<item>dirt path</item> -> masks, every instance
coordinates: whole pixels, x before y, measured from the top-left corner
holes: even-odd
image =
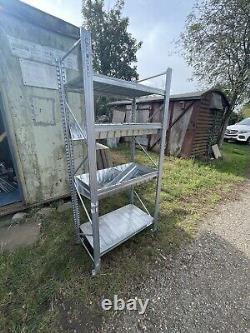
[[[105,323],[102,332],[187,332],[191,333],[208,332],[250,332],[250,181],[248,181],[241,192],[239,200],[222,204],[202,223],[197,238],[190,244],[184,248],[174,257],[166,258],[161,267],[152,272],[150,278],[145,285],[141,286],[136,295],[130,295],[144,300],[148,298],[149,302],[145,315],[140,315],[134,311],[127,311],[119,312],[119,316],[115,314],[112,320]]]

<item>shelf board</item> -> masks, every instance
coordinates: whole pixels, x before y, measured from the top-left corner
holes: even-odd
[[[138,83],[115,78],[103,75],[97,74],[93,74],[93,82],[94,94],[102,96],[115,96],[121,98],[127,97],[128,98],[133,98],[151,95],[160,95],[165,96],[165,90],[157,88],[152,87]],[[65,85],[68,91],[83,90],[83,81],[82,76],[79,76],[69,81]]]
[[[160,129],[162,128],[162,124],[160,123],[122,123],[116,124],[118,123],[114,123],[110,124],[97,124],[95,125],[96,135],[96,139],[118,138],[122,137],[135,136],[140,136],[153,134],[157,134]]]
[[[85,141],[87,140],[87,134],[85,129],[81,127],[81,130],[79,127],[75,122],[71,122],[69,125],[69,129],[72,141],[78,141],[80,140]]]
[[[98,139],[116,138],[134,136],[140,136],[153,134],[157,134],[160,129],[162,129],[162,124],[160,123],[115,123],[111,124],[95,124],[95,134],[96,132],[95,138]],[[87,140],[87,136],[85,128],[80,130],[78,126],[71,124],[70,127],[71,139],[74,141],[82,140],[85,141]]]
[[[97,181],[98,187],[97,192],[99,200],[100,199],[118,192],[124,191],[132,186],[138,185],[144,183],[153,179],[158,176],[158,170],[154,169],[134,163],[128,163],[113,167],[99,170],[97,172]],[[86,173],[81,175],[75,176],[75,182],[77,189],[81,195],[89,199],[90,199],[89,175],[90,174]]]
[[[79,130],[79,127],[75,125],[77,124],[71,123],[69,127],[70,131],[71,139],[73,141],[82,141],[86,142],[87,135],[85,130]],[[99,150],[108,149],[110,148],[100,143],[96,142],[96,150]]]
[[[153,221],[153,217],[147,214],[139,208],[134,205],[130,204],[123,207],[104,215],[99,218],[99,227],[100,249],[101,256],[108,252],[151,225],[152,225]],[[84,245],[90,248],[90,253],[93,248],[92,225],[88,222],[81,225],[80,227],[81,233],[82,231],[81,239]]]

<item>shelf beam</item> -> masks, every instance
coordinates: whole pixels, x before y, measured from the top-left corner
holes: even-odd
[[[163,89],[151,87],[150,86],[141,84],[137,82],[123,80],[112,77],[107,76],[98,74],[93,74],[93,86],[94,94],[102,96],[111,96],[115,97],[116,96],[120,98],[128,98],[132,99],[144,96],[155,95],[159,95],[164,96],[165,92]],[[84,86],[82,83],[82,79],[81,75],[68,82],[65,86],[68,91],[79,91],[83,92]]]

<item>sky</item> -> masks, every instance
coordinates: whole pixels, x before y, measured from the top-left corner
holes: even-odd
[[[180,33],[184,30],[185,21],[187,16],[191,11],[195,0],[125,0],[124,15],[129,17],[129,30],[137,40],[143,42],[142,47],[137,54],[138,63],[137,64],[140,79],[162,72],[168,67],[173,68],[173,74],[171,88],[171,93],[175,94],[199,90],[199,85],[195,80],[191,81],[192,75],[192,70],[186,64],[184,59],[178,52],[175,43],[178,38]],[[60,18],[75,25],[80,26],[82,23],[81,6],[82,0],[22,0],[27,3],[44,11]],[[163,77],[147,82],[153,84],[159,87],[164,87],[164,78]],[[105,5],[107,9],[111,8],[115,0],[105,0]]]

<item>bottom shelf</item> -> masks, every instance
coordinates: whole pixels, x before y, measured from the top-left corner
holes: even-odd
[[[101,256],[119,245],[149,226],[153,223],[153,217],[147,214],[139,208],[134,205],[130,204],[123,207],[104,215],[99,218],[100,251],[101,252]],[[93,255],[93,246],[92,227],[89,222],[81,225],[80,227],[81,233],[82,231],[81,238],[83,244],[88,250]]]

